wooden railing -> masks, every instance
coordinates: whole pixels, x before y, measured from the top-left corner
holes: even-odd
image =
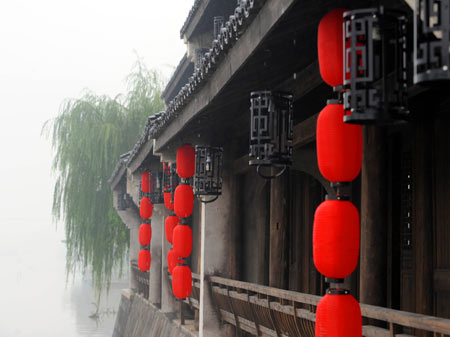
[[[280,337],[314,337],[316,306],[322,297],[232,280],[218,277],[210,276],[209,280],[216,306],[223,321],[234,325],[237,329],[257,336]],[[450,334],[450,320],[384,308],[365,304],[360,304],[361,308],[363,319],[371,319],[379,321],[384,327],[379,327],[368,325],[363,325],[363,337],[412,337],[402,331],[425,331],[432,332],[434,337],[444,337]]]
[[[138,267],[137,262],[132,261],[131,264],[132,277],[136,280],[137,283],[137,287],[136,292],[140,294],[142,294],[145,299],[149,299],[149,288],[150,276],[149,272],[145,272],[141,271]]]
[[[192,283],[193,281],[191,295],[190,297],[185,299],[184,302],[188,304],[192,309],[199,309],[200,295],[200,275],[198,274],[192,273]]]

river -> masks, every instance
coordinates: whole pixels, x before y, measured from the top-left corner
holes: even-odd
[[[91,337],[110,337],[113,331],[116,313],[120,299],[121,288],[126,288],[128,283],[126,274],[121,280],[117,277],[113,281],[109,294],[103,293],[102,300],[98,309],[98,317],[88,317],[96,313],[95,298],[89,277],[77,274],[66,283],[65,262],[65,250],[64,235],[62,226],[56,228],[49,219],[37,219],[30,216],[24,216],[15,218],[0,218],[0,266],[1,270],[0,287],[2,293],[0,297],[0,337]]]

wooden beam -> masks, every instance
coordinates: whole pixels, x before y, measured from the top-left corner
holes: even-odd
[[[294,135],[293,142],[293,148],[299,148],[311,142],[315,141],[316,133],[316,129],[317,119],[319,114],[317,113],[312,116],[294,126],[294,130],[293,131]]]
[[[433,238],[433,224],[432,181],[433,177],[432,172],[432,165],[433,155],[431,150],[432,148],[433,127],[429,117],[425,112],[432,111],[432,108],[425,108],[421,114],[413,123],[414,134],[413,139],[412,178],[412,183],[413,205],[412,209],[413,223],[412,227],[414,259],[415,288],[415,300],[416,312],[422,314],[433,314]],[[428,336],[424,333],[419,333],[418,336]]]
[[[178,117],[171,122],[158,137],[155,143],[155,152],[161,152],[161,149],[185,127],[188,123],[205,109],[210,102],[224,87],[231,79],[234,74],[244,67],[246,61],[255,51],[276,24],[297,0],[267,0],[267,2],[257,15],[250,25],[236,43],[233,48],[231,48],[209,80],[207,85],[202,88],[184,108],[183,110],[178,112]]]
[[[324,83],[320,74],[319,69],[318,60],[316,60],[304,68],[299,72],[290,77],[284,81],[276,88],[277,90],[291,92],[293,95],[295,101],[306,95],[313,90],[323,83]]]
[[[386,219],[387,209],[386,197],[387,193],[387,136],[386,129],[378,126],[363,126],[363,159],[361,179],[361,242],[360,265],[360,302],[380,306],[385,306],[387,299],[387,284],[386,280],[387,266],[387,223]],[[378,325],[376,322],[370,322],[374,325]]]

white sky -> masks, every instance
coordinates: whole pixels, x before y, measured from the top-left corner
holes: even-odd
[[[179,37],[179,31],[192,5],[194,0],[0,0],[0,289],[3,289],[0,310],[0,337],[27,336],[31,337],[72,336],[67,325],[76,324],[65,309],[68,291],[64,289],[64,246],[60,241],[63,237],[62,228],[55,229],[51,222],[51,206],[53,179],[50,174],[51,157],[50,144],[39,135],[45,121],[57,115],[60,104],[65,98],[78,97],[85,87],[99,94],[115,95],[125,91],[124,79],[136,60],[136,51],[150,68],[156,68],[169,75],[182,57],[186,49]],[[49,325],[50,322],[61,322],[55,325]]]
[[[101,94],[115,95],[124,91],[124,78],[129,73],[138,53],[149,67],[160,69],[168,76],[180,60],[186,49],[179,37],[179,31],[192,5],[193,0],[40,0],[0,0],[0,159],[0,218],[26,216],[21,212],[25,201],[27,210],[32,210],[33,216],[48,217],[51,185],[48,175],[49,167],[49,145],[40,138],[39,133],[43,122],[56,115],[62,100],[68,97],[78,97],[85,87]],[[24,196],[30,196],[27,203]]]

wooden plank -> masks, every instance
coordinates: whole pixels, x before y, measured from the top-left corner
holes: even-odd
[[[379,327],[367,325],[364,325],[363,328],[363,333],[362,335],[366,337],[390,337],[390,331]]]
[[[434,286],[434,291],[439,292],[450,292],[450,270],[448,269],[436,269],[433,274]]]
[[[360,304],[361,310],[363,317],[369,318],[416,329],[431,331],[443,334],[450,334],[450,319],[446,319],[418,314],[396,310],[365,304]],[[300,293],[253,284],[213,276],[209,276],[210,282],[213,283],[212,290],[216,293],[220,293],[226,296],[226,290],[217,286],[217,284],[221,284],[230,286],[244,290],[258,293],[274,297],[286,299],[300,303],[313,305],[317,305],[321,297],[307,294]],[[297,317],[313,320],[315,319],[315,314],[304,309],[296,309]],[[255,295],[249,297],[250,303],[257,304],[267,308],[268,306],[267,300],[259,299]],[[279,310],[282,312],[292,311],[272,302],[271,305],[272,309]]]
[[[214,97],[218,94],[231,79],[234,74],[244,67],[245,62],[256,50],[274,26],[297,0],[267,0],[267,2],[243,34],[236,43],[233,48],[231,48],[209,80],[207,85],[202,88],[184,108],[183,110],[178,112],[178,117],[172,121],[158,137],[155,143],[155,152],[161,152],[162,148],[184,128],[189,122],[203,111]]]
[[[303,121],[294,126],[294,130],[293,147],[298,148],[303,146],[311,142],[315,141],[316,133],[316,128],[317,120],[319,113],[317,113]]]
[[[275,297],[279,297],[287,300],[291,300],[307,304],[317,305],[321,298],[320,296],[311,295],[292,291],[279,289],[240,281],[232,280],[215,276],[209,276],[210,282],[225,285],[231,286],[236,288],[240,288],[248,291],[255,292]]]

